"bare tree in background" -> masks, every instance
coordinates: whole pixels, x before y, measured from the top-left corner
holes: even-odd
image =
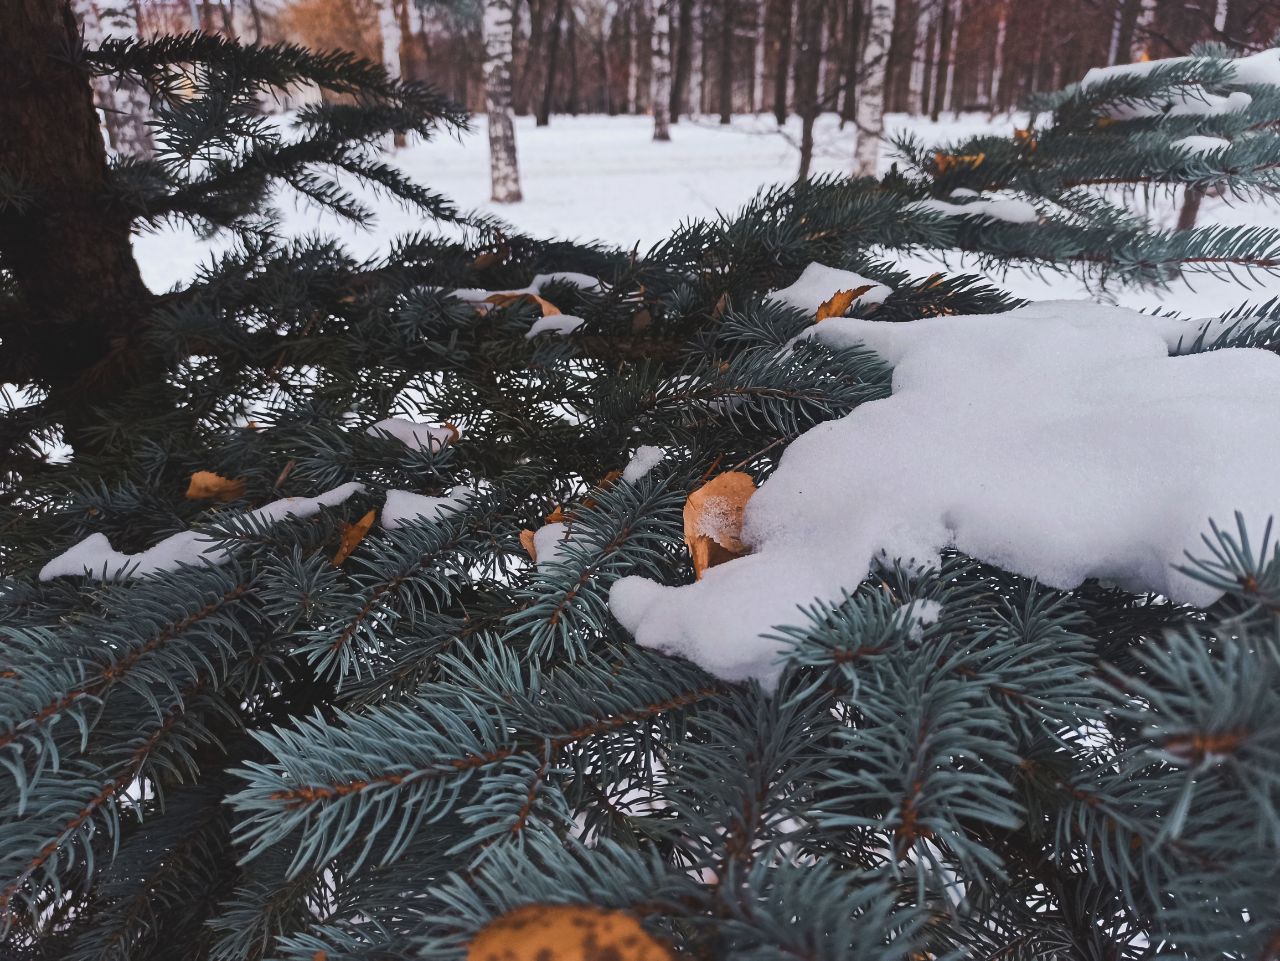
[[[814,124],[819,112],[818,87],[824,4],[817,0],[800,0],[797,28],[799,39],[795,67],[795,99],[802,122],[800,152],[800,163],[797,178],[801,182],[809,178],[814,148]]]
[[[150,98],[145,89],[138,84],[127,80],[119,82],[105,77],[95,77],[94,82],[95,100],[103,115],[108,141],[115,152],[143,159],[152,158],[154,151],[153,139],[146,121]],[[139,36],[137,10],[133,0],[79,0],[77,6],[82,16],[85,43],[95,47],[108,38],[135,39]],[[16,0],[0,0],[0,2],[16,2]]]
[[[654,141],[667,141],[671,139],[669,130],[672,71],[671,44],[670,40],[671,0],[659,0],[652,25],[652,93],[651,98],[654,121]]]
[[[518,168],[512,107],[511,66],[513,46],[513,0],[485,0],[483,26],[485,53],[484,79],[491,167],[491,200],[500,203],[514,203],[522,200]]]
[[[378,25],[381,42],[382,64],[390,78],[398,80],[402,75],[401,45],[402,41],[402,28],[399,7],[408,0],[378,0]],[[401,132],[395,132],[393,143],[396,148],[405,146],[405,135]]]
[[[866,28],[855,113],[855,121],[857,129],[853,171],[856,176],[875,176],[884,126],[883,120],[887,65],[896,12],[896,0],[872,0]]]
[[[559,55],[566,0],[556,0],[548,37],[543,92],[541,101],[536,113],[536,126],[545,126],[549,125],[558,70]]]

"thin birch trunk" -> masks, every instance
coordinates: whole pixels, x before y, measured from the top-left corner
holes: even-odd
[[[896,12],[896,0],[872,0],[866,28],[856,107],[857,136],[852,170],[856,176],[875,176],[884,126],[883,121],[886,71]]]
[[[149,94],[141,85],[127,78],[119,79],[99,76],[94,78],[95,100],[102,112],[108,143],[118,153],[142,159],[150,159],[154,154],[154,141],[146,121],[150,106]],[[107,39],[138,39],[137,11],[131,0],[82,0],[78,5],[83,17],[85,46],[96,47]]]
[[[492,200],[498,203],[514,203],[522,200],[517,159],[513,114],[511,104],[511,65],[513,41],[513,0],[485,0],[483,25],[485,49],[485,96],[488,119],[488,136],[490,149]]]
[[[1001,4],[997,32],[996,43],[988,97],[992,116],[998,111],[1000,102],[1001,86],[1003,79],[1005,64],[1005,50],[1008,34],[1008,21],[1009,11],[1007,5]]]
[[[706,69],[705,50],[706,6],[702,5],[693,18],[692,45],[689,98],[689,109],[692,114],[700,114],[705,112]]]
[[[631,0],[628,9],[628,36],[627,89],[626,112],[633,114],[638,112],[639,106],[639,43],[638,39],[639,23],[639,17],[638,8],[640,0]]]
[[[659,0],[652,24],[652,51],[651,98],[654,121],[654,141],[670,141],[669,116],[672,76],[670,33],[670,0]]]
[[[398,80],[402,75],[401,49],[402,35],[400,20],[396,8],[396,0],[379,0],[378,11],[378,22],[382,53],[382,65],[391,79]],[[393,146],[399,148],[406,144],[404,132],[396,131],[393,136]]]
[[[938,32],[939,52],[934,72],[934,86],[932,98],[931,119],[935,124],[938,120],[945,104],[948,81],[950,74],[949,65],[951,57],[952,25],[952,7],[951,0],[942,0]]]

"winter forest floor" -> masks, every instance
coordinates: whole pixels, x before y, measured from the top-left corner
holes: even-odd
[[[732,213],[761,187],[793,179],[798,163],[799,120],[780,132],[770,116],[740,116],[727,128],[711,117],[680,121],[667,145],[652,142],[648,116],[579,116],[554,116],[549,127],[537,128],[532,117],[517,118],[517,139],[525,201],[514,205],[491,205],[484,117],[473,118],[473,130],[458,140],[447,138],[398,150],[393,159],[415,180],[448,196],[463,210],[488,211],[532,235],[599,241],[643,249],[667,236],[681,221]],[[1280,278],[1256,277],[1245,291],[1231,281],[1199,276],[1162,292],[1119,290],[1109,292],[1116,302],[1131,307],[1164,307],[1191,316],[1216,315],[1245,302],[1258,303],[1280,294]],[[288,234],[315,232],[340,237],[359,256],[384,252],[393,236],[431,226],[383,197],[366,198],[379,217],[372,230],[360,230],[287,196],[279,200]],[[227,246],[226,239],[202,240],[189,232],[164,230],[137,238],[137,251],[146,279],[157,291],[189,278],[211,251]],[[1004,135],[1026,118],[964,113],[932,124],[927,118],[891,115],[885,119],[890,133],[909,132],[927,143],[940,143],[987,131]],[[1090,297],[1082,283],[1059,275],[1013,271],[989,276],[1015,295],[1033,299]],[[847,172],[853,141],[852,129],[840,130],[837,116],[818,119],[814,174]],[[1280,225],[1280,207],[1207,198],[1199,223]],[[1177,199],[1163,195],[1131,202],[1149,209],[1158,226],[1171,226],[1177,217]],[[905,268],[927,274],[944,266],[932,258],[914,257],[901,262]],[[955,257],[945,267],[958,272],[983,272]],[[886,150],[881,157],[882,172],[893,160]]]

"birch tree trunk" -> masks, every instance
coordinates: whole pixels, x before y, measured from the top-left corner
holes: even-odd
[[[853,171],[856,176],[875,176],[883,130],[883,122],[886,70],[896,11],[896,0],[872,0],[870,14],[867,19],[855,117],[857,132]]]
[[[95,99],[102,112],[108,141],[114,151],[141,159],[150,159],[155,152],[150,128],[145,124],[151,101],[144,87],[128,79],[117,80],[100,76],[93,79]],[[82,13],[85,45],[95,48],[108,38],[123,39],[138,39],[137,9],[131,0],[81,0],[77,5]]]
[[[511,65],[513,41],[513,0],[485,0],[483,27],[485,50],[485,96],[488,121],[488,136],[490,149],[492,200],[499,203],[514,203],[522,200],[517,160],[513,114],[511,104]]]
[[[639,88],[639,45],[638,40],[639,16],[637,8],[640,0],[631,0],[628,9],[628,40],[627,91],[626,112],[633,114],[638,112]]]
[[[401,50],[402,34],[400,20],[397,14],[396,5],[397,0],[378,0],[378,22],[382,53],[382,65],[391,79],[398,80],[402,75]],[[405,134],[397,131],[393,136],[393,144],[396,148],[405,146]]]
[[[670,35],[671,0],[659,0],[652,25],[652,83],[651,98],[654,121],[654,141],[670,141],[669,123],[672,76],[672,65]]]
[[[693,20],[692,37],[692,46],[689,89],[689,110],[691,114],[697,115],[705,112],[706,69],[705,51],[706,6],[702,5],[697,11]]]

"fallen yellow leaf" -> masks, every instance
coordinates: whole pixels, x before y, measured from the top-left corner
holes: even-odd
[[[719,475],[689,495],[683,511],[685,540],[693,561],[696,576],[699,580],[706,569],[743,555],[747,549],[740,539],[744,508],[756,489],[752,478],[748,473],[729,471]]]
[[[826,319],[833,317],[842,317],[856,299],[871,290],[872,284],[867,284],[848,290],[838,291],[828,300],[820,305],[816,313],[815,322],[819,323]]]
[[[245,492],[245,481],[237,479],[229,479],[209,471],[197,471],[192,474],[185,496],[189,500],[217,500],[225,503],[242,497]]]
[[[493,920],[478,932],[469,946],[466,961],[674,961],[674,955],[642,927],[634,917],[622,911],[579,905],[556,905],[534,904],[518,908]]]
[[[354,523],[344,524],[339,548],[332,561],[333,566],[338,567],[345,561],[365,537],[373,525],[376,515],[376,511],[371,509],[367,513]]]
[[[498,306],[508,306],[520,302],[529,302],[537,304],[541,310],[542,316],[562,315],[561,310],[549,301],[536,294],[528,293],[513,294],[507,293],[494,293],[485,298],[485,302]]]
[[[537,557],[535,542],[535,531],[526,528],[521,530],[519,537],[520,543],[531,559],[536,563]]]

